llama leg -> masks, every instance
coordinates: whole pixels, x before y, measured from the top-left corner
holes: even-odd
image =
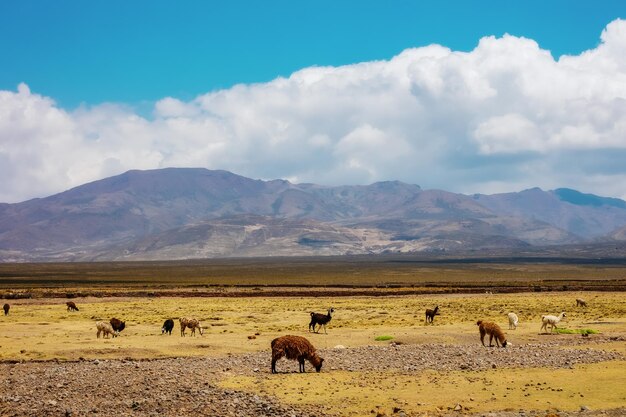
[[[299,357],[298,359],[299,365],[299,371],[300,373],[304,373],[305,371],[304,363],[304,359],[303,357]]]
[[[488,336],[490,336],[489,339],[489,347],[493,347],[492,341],[493,339],[493,333],[492,333]]]
[[[277,360],[274,358],[272,359],[271,368],[271,373],[273,374],[277,373],[275,365]]]

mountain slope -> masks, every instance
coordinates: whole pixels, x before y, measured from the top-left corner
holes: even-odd
[[[516,193],[468,196],[439,190],[423,190],[418,186],[395,181],[381,182],[365,186],[347,186],[329,187],[312,184],[295,184],[282,180],[265,181],[246,178],[226,171],[169,168],[149,171],[133,171],[80,186],[52,196],[16,204],[0,204],[0,261],[33,260],[182,259],[191,257],[347,254],[424,251],[461,251],[497,248],[525,248],[531,245],[571,244],[611,232],[626,224],[626,203],[618,199],[609,199],[562,189],[548,192],[536,189]]]
[[[570,189],[559,189],[551,191],[544,191],[538,188],[534,188],[515,193],[509,193],[489,195],[478,194],[473,196],[476,201],[500,216],[512,216],[542,221],[558,227],[584,239],[598,238],[606,235],[626,223],[626,202],[620,199],[599,197],[591,194],[584,194]]]

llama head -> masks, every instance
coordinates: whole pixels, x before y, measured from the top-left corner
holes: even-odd
[[[321,370],[324,359],[316,355],[312,358],[311,362],[314,366],[317,372],[319,373]]]
[[[118,333],[125,329],[125,321],[121,322],[118,332]]]
[[[478,320],[476,323],[476,325],[480,326],[481,325],[483,321],[482,320]]]
[[[505,348],[509,345],[507,341],[505,340],[506,341],[502,342],[502,347]]]
[[[199,329],[200,335],[203,335],[203,327],[199,325],[199,327],[198,325]]]
[[[330,309],[329,307],[328,313],[329,315],[335,311],[333,307],[331,307]]]

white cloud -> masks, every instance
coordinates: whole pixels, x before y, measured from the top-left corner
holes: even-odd
[[[52,99],[34,93],[23,83],[14,91],[0,91],[0,173],[7,181],[0,181],[0,201],[12,202],[49,194],[130,169],[147,169],[171,166],[189,166],[225,169],[255,178],[289,178],[325,184],[351,184],[393,179],[461,192],[482,192],[538,186],[545,188],[566,186],[607,195],[626,196],[626,111],[626,21],[616,20],[605,27],[597,47],[576,56],[563,56],[556,60],[533,40],[511,36],[483,38],[472,52],[457,52],[438,45],[408,49],[387,61],[376,61],[338,67],[310,67],[267,83],[234,86],[229,89],[207,93],[187,102],[169,96],[155,103],[152,119],[143,118],[124,105],[106,104],[69,111],[59,108]]]

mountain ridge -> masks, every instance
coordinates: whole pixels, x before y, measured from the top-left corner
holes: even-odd
[[[305,256],[433,251],[488,250],[499,247],[524,249],[531,246],[572,244],[621,238],[620,228],[626,227],[626,201],[566,189],[547,191],[535,188],[516,193],[463,195],[440,190],[424,190],[420,186],[396,181],[382,181],[367,185],[324,186],[309,183],[296,184],[280,179],[267,181],[247,178],[227,171],[198,168],[165,168],[154,170],[136,170],[84,184],[51,196],[13,204],[0,203],[0,261],[167,259],[243,256]]]

